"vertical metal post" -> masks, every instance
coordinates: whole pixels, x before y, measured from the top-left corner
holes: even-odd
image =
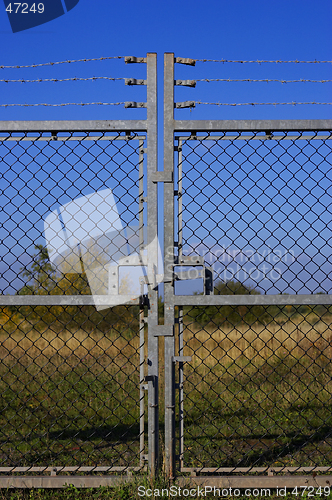
[[[145,437],[144,433],[145,429],[145,390],[144,379],[145,375],[144,372],[145,354],[144,350],[145,342],[145,331],[144,327],[145,323],[144,316],[144,305],[143,300],[140,305],[139,322],[140,346],[140,466],[143,467],[145,458]],[[140,286],[141,290],[141,296],[143,296],[144,290],[144,285],[143,282]]]
[[[178,177],[178,250],[179,262],[183,254],[183,221],[182,217],[183,213],[182,196],[183,192],[182,185],[182,139],[179,139],[177,148],[178,154],[178,165],[177,169]],[[184,465],[184,363],[179,361],[179,459],[180,471]],[[179,355],[180,357],[184,356],[183,320],[183,307],[179,305],[179,316],[178,320],[179,326],[179,331],[178,335],[179,343]]]
[[[144,303],[142,299],[140,303],[139,322],[140,346],[140,466],[144,467],[145,453],[145,386],[144,382],[145,372],[144,366],[145,360],[145,336]],[[144,184],[143,180],[144,172],[144,142],[140,140],[139,145],[139,249],[139,253],[142,255],[144,243],[143,210],[144,192]],[[144,290],[144,279],[140,286],[141,297],[143,298]]]
[[[184,363],[179,361],[179,450],[180,472],[184,465]],[[184,349],[183,326],[183,307],[179,305],[179,355],[180,357],[184,355]]]
[[[164,53],[164,171],[173,174],[173,182],[164,183],[164,323],[173,325],[173,333],[174,331],[174,307],[173,303],[174,287],[174,53]],[[165,376],[165,470],[167,477],[173,478],[175,473],[175,368],[174,364],[175,344],[174,335],[170,337],[165,337],[165,368],[164,372]]]
[[[183,213],[182,198],[182,139],[179,139],[177,148],[178,152],[178,252],[179,262],[183,254],[183,230],[182,217]]]
[[[157,223],[158,219],[157,194],[157,183],[154,183],[152,179],[153,175],[157,170],[157,57],[156,53],[147,53],[147,62],[147,243],[148,253],[147,257],[148,271],[148,276],[153,276],[158,264],[157,260],[158,256]],[[147,361],[148,365],[148,457],[150,474],[154,476],[158,467],[159,445],[159,436],[158,387],[158,337],[154,336],[153,332],[158,324],[158,293],[149,283],[148,288],[149,311],[148,312],[148,357]]]

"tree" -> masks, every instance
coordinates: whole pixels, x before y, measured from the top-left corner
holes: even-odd
[[[30,268],[22,268],[21,271],[22,276],[27,279],[27,284],[18,292],[20,295],[41,294],[48,294],[55,289],[57,282],[56,273],[49,259],[47,248],[40,244],[36,244],[35,248],[38,253],[33,256],[33,260]]]
[[[206,325],[210,322],[217,326],[226,324],[236,325],[240,323],[252,324],[256,322],[262,323],[266,323],[270,321],[271,317],[267,310],[262,306],[252,306],[241,305],[237,306],[212,306],[204,307],[196,306],[192,308],[185,308],[186,321],[194,321],[202,325]],[[220,280],[215,283],[214,290],[214,295],[259,295],[260,291],[251,286],[247,286],[240,282],[235,280],[231,280],[226,282]]]
[[[71,330],[79,328],[89,331],[96,329],[106,332],[113,328],[120,332],[129,327],[133,333],[138,332],[138,306],[118,306],[97,312],[95,306],[73,306],[21,306],[12,311],[12,314],[18,315],[32,324],[35,329],[42,330],[50,326],[53,330],[60,330],[64,328]],[[47,248],[40,244],[35,246],[36,253],[33,257],[31,265],[21,270],[22,276],[27,280],[25,286],[17,293],[21,295],[92,295],[85,272],[75,273],[68,256],[64,265],[62,265],[62,273],[56,272],[49,259]],[[122,279],[120,286],[121,293],[126,293],[132,285],[129,274]]]

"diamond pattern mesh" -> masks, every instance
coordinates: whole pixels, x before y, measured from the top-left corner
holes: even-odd
[[[180,307],[179,355],[192,356],[192,362],[180,363],[180,423],[179,440],[180,468],[208,469],[212,472],[220,468],[236,468],[276,467],[331,466],[332,455],[331,408],[331,375],[332,305],[213,306],[201,307],[197,297],[197,305]],[[214,294],[229,295],[258,294],[331,294],[332,228],[332,171],[331,134],[324,132],[270,132],[264,133],[234,132],[178,138],[178,223],[177,227],[179,255],[203,255],[205,266],[213,267]],[[177,295],[203,294],[202,280],[176,284]]]
[[[82,466],[142,466],[142,446],[140,422],[140,368],[144,346],[144,333],[140,336],[140,305],[121,305],[99,311],[92,305],[8,305],[0,308],[1,405],[0,466],[5,467],[41,465]],[[0,192],[1,214],[0,287],[2,295],[92,295],[83,267],[80,273],[71,269],[61,273],[51,262],[45,242],[44,221],[48,214],[71,201],[105,189],[112,191],[122,226],[138,227],[142,222],[140,218],[139,197],[143,192],[142,172],[144,136],[81,132],[52,134],[46,133],[14,133],[3,136],[0,145]],[[119,248],[120,254],[127,255],[123,249]]]
[[[331,404],[332,306],[317,306],[221,307],[184,307],[183,355],[192,357],[192,361],[183,365],[184,389],[183,397],[184,425],[184,452],[182,466],[187,467],[281,467],[330,466],[332,457]]]
[[[260,289],[262,293],[327,293],[331,290],[330,269],[332,228],[331,224],[332,204],[332,161],[330,133],[289,133],[250,134],[246,133],[225,133],[218,141],[214,135],[202,136],[200,140],[181,140],[182,156],[180,186],[182,205],[182,237],[181,248],[185,254],[198,253],[205,256],[206,264],[213,267],[215,281],[235,281]]]

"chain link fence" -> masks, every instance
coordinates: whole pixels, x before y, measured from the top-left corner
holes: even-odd
[[[143,221],[144,168],[143,149],[146,139],[145,134],[96,132],[83,132],[71,133],[10,133],[1,137],[0,151],[1,161],[1,272],[0,285],[2,294],[13,296],[13,301],[2,307],[0,312],[1,404],[0,466],[9,470],[25,467],[29,470],[78,470],[103,471],[142,470],[145,458],[145,437],[144,392],[141,387],[144,375],[144,310],[137,300],[133,305],[122,305],[100,310],[90,298],[93,294],[83,266],[80,273],[75,263],[65,256],[58,266],[53,264],[45,241],[46,221],[49,214],[68,204],[72,200],[82,199],[92,193],[111,190],[122,225],[133,228],[136,239],[134,251],[138,252]],[[78,204],[76,208],[76,218],[93,232],[95,217]],[[119,274],[119,293],[129,293],[130,283],[129,267]],[[123,256],[127,255],[125,243],[116,250]],[[97,213],[104,208],[95,206]]]
[[[331,294],[332,180],[331,132],[288,131],[251,132],[247,131],[183,135],[176,138],[178,155],[177,174],[178,245],[179,263],[182,256],[198,255],[203,256],[205,266],[213,269],[213,296],[231,296],[228,305],[218,305],[210,295],[203,303],[203,279],[192,280],[190,287],[177,283],[176,293],[182,296],[197,293],[195,305],[179,306],[178,350],[180,356],[191,356],[191,362],[181,362],[177,377],[179,386],[178,439],[179,468],[182,472],[237,473],[276,471],[330,470],[332,437],[331,402],[332,306],[324,302],[324,294]],[[192,268],[192,278],[199,277],[199,268]],[[289,297],[283,304],[278,299],[279,294]],[[310,294],[313,299],[309,302],[303,299]],[[268,302],[270,294],[277,298]],[[266,296],[266,306],[260,298]]]
[[[331,120],[176,120],[183,108],[192,108],[198,101],[174,102],[174,86],[190,86],[213,79],[175,80],[174,63],[194,66],[197,61],[164,54],[164,170],[158,170],[157,99],[156,53],[145,58],[125,57],[126,63],[147,63],[146,80],[125,79],[126,85],[147,85],[147,102],[127,101],[124,107],[147,108],[146,120],[39,122],[1,122],[0,140],[0,215],[1,237],[0,268],[0,382],[1,390],[0,471],[0,487],[63,487],[69,477],[40,477],[40,472],[72,474],[69,481],[76,486],[111,485],[118,479],[113,473],[141,472],[148,469],[152,477],[161,466],[170,481],[179,475],[216,474],[216,484],[242,479],[247,486],[255,473],[263,484],[278,484],[269,477],[278,472],[331,472],[331,321],[332,317],[331,244],[332,185]],[[161,209],[158,185],[163,186],[164,230],[157,230]],[[287,483],[297,485],[303,476],[293,474]],[[19,472],[30,473],[29,481],[14,476]],[[163,259],[158,238],[164,236]],[[327,79],[314,82],[327,85]]]

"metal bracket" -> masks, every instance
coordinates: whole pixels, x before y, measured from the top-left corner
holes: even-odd
[[[187,58],[175,57],[174,60],[175,63],[183,64],[188,65],[195,66],[196,60],[194,59]]]
[[[178,86],[182,86],[195,87],[197,82],[194,80],[175,80],[174,83],[174,85]]]
[[[173,356],[172,359],[173,362],[191,362],[192,360],[192,356]]]
[[[199,255],[186,256],[182,255],[180,258],[176,257],[175,258],[175,265],[191,266],[194,265],[200,265],[200,266],[204,265],[204,257]]]
[[[152,332],[154,337],[160,337],[158,336],[169,337],[173,337],[174,335],[174,325],[157,325],[152,327]]]
[[[145,255],[132,255],[128,256],[125,256],[119,259],[118,262],[117,266],[146,266],[148,265],[147,260],[147,256]]]
[[[126,64],[133,63],[146,63],[146,58],[142,57],[126,56],[124,59]]]
[[[186,102],[182,102],[174,103],[174,107],[177,109],[184,108],[194,108],[195,106],[195,102],[193,101],[184,101]]]
[[[127,78],[125,80],[125,85],[147,85],[147,81],[143,79]]]
[[[152,174],[152,182],[156,183],[157,182],[172,183],[173,181],[173,172],[171,171],[157,171]]]
[[[125,102],[125,108],[145,108],[147,107],[147,103],[145,102],[140,102],[128,101],[130,102]]]

